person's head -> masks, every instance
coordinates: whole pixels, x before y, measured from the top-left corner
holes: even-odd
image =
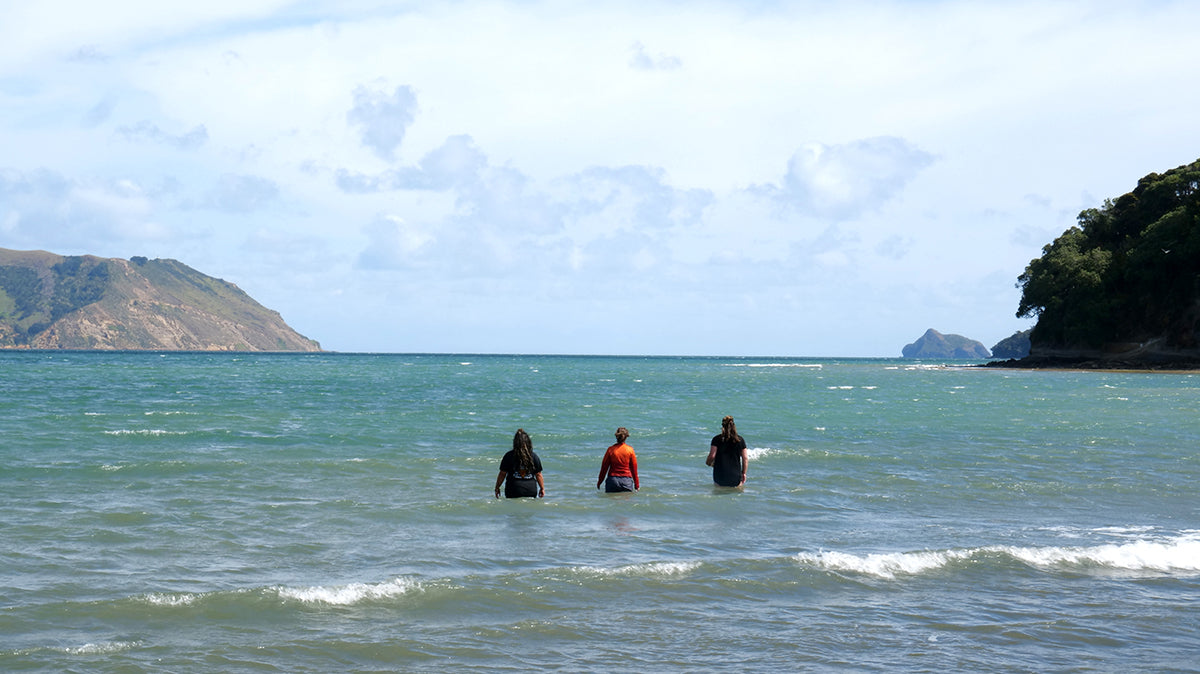
[[[630,434],[628,430],[624,427],[618,427],[615,432],[615,437],[618,443],[624,443],[628,438]]]
[[[522,429],[518,429],[514,435],[513,442],[513,450],[517,452],[518,465],[524,470],[532,470],[534,466],[531,437]]]
[[[733,439],[738,437],[738,435],[733,417],[731,416],[725,416],[722,420],[722,437],[726,439]]]
[[[518,429],[514,435],[512,446],[514,450],[528,450],[532,448],[532,442],[530,436],[522,429]]]

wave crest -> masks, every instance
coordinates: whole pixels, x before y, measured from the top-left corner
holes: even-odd
[[[747,456],[750,461],[758,460],[776,451],[771,448],[763,447],[765,448],[747,448]]]
[[[56,650],[71,655],[97,655],[117,653],[133,649],[139,646],[141,642],[133,641],[112,641],[114,642],[91,643],[87,643],[80,646],[70,647],[63,647]]]
[[[1107,570],[1140,574],[1177,574],[1192,575],[1200,573],[1200,533],[1187,533],[1176,537],[1160,540],[1136,540],[1126,543],[1068,547],[1052,546],[1038,547],[992,546],[955,550],[857,554],[834,551],[823,551],[815,553],[800,553],[794,557],[799,563],[837,572],[852,573],[893,580],[897,575],[915,575],[940,570],[956,562],[999,556],[1042,570],[1060,569],[1081,571]]]
[[[970,557],[972,553],[968,551],[933,551],[890,553],[873,553],[862,555],[832,551],[824,551],[817,553],[800,553],[795,557],[799,562],[834,571],[855,573],[889,579],[895,578],[897,574],[914,575],[943,567],[953,561]]]
[[[1125,571],[1169,573],[1200,573],[1200,536],[1193,534],[1163,541],[1137,540],[1120,544],[1109,544],[1089,547],[1003,548],[999,550],[1033,567],[1062,567],[1067,566],[1098,567]]]
[[[577,571],[587,574],[605,576],[675,576],[687,574],[699,567],[700,562],[653,562],[612,567],[595,567],[589,566],[577,567]]]
[[[405,578],[395,578],[381,583],[355,583],[339,586],[317,586],[302,588],[280,586],[273,589],[282,598],[312,604],[351,605],[359,602],[393,598],[423,589],[419,582]]]
[[[189,434],[185,431],[170,431],[163,429],[120,429],[118,430],[108,430],[104,431],[104,435],[125,436],[150,436],[154,437],[161,436],[180,436]]]

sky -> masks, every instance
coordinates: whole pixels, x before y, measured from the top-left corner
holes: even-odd
[[[603,3],[543,1],[211,0],[207,2],[0,0],[0,247],[72,255],[169,258],[235,284],[327,350],[349,352],[895,357],[929,328],[978,340],[988,347],[1033,323],[1017,316],[1020,272],[1086,210],[1133,189],[1138,179],[1200,158],[1200,8],[1189,0],[1104,2],[880,0],[838,2],[617,0]]]

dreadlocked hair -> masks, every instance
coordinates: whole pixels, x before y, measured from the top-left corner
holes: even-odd
[[[736,440],[739,436],[737,432],[734,420],[732,416],[725,416],[722,421],[722,429],[721,436],[723,440],[728,441]]]
[[[531,437],[522,429],[518,429],[515,434],[513,440],[513,450],[517,451],[518,465],[523,471],[532,472],[534,468],[534,463]]]

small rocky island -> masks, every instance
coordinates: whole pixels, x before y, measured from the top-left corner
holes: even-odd
[[[967,359],[985,359],[991,357],[989,350],[981,343],[956,334],[943,334],[934,329],[930,328],[916,341],[903,347],[902,356],[906,358]]]
[[[134,257],[128,260],[90,256],[64,256],[47,252],[0,249],[0,349],[231,351],[321,351],[319,344],[290,328],[278,313],[262,306],[234,284],[207,276],[175,260]]]

